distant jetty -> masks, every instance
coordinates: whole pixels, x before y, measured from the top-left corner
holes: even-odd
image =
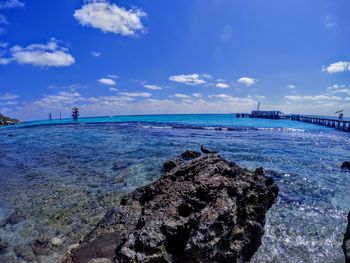
[[[274,119],[286,119],[290,120],[310,123],[328,127],[333,128],[347,132],[350,132],[350,121],[344,120],[342,111],[338,111],[342,114],[337,118],[339,119],[334,119],[327,117],[311,116],[307,115],[295,114],[285,114],[280,111],[265,111],[255,110],[250,113],[236,113],[234,114],[236,118],[251,118]]]
[[[0,113],[0,126],[13,125],[20,122],[19,120],[15,119],[13,119],[4,115]]]

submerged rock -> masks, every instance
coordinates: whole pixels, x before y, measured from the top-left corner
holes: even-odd
[[[173,168],[157,181],[145,187],[138,189],[124,197],[114,209],[108,212],[91,233],[84,238],[79,245],[67,253],[62,262],[82,263],[111,261],[116,262],[248,262],[260,245],[262,236],[264,232],[265,215],[277,197],[278,188],[272,179],[263,175],[261,169],[256,173],[241,168],[237,165],[226,161],[217,155],[210,154],[205,156],[191,160]]]
[[[31,245],[33,253],[36,255],[46,255],[50,254],[52,246],[52,244],[48,238],[44,237],[40,236],[42,237],[39,237],[35,240],[33,241]]]
[[[1,221],[0,222],[0,228],[6,227],[8,225],[14,225],[19,223],[25,220],[25,216],[20,213],[21,212],[16,211],[11,214],[5,219]]]
[[[3,241],[0,237],[0,253],[6,249],[8,247],[8,243],[5,241]]]
[[[350,169],[350,161],[344,161],[341,166],[342,169]]]
[[[349,211],[348,218],[347,228],[344,236],[342,248],[345,255],[345,261],[346,263],[350,263],[350,213]]]
[[[17,245],[14,247],[14,251],[16,255],[16,256],[24,260],[26,261],[24,262],[31,262],[35,261],[35,257],[33,253],[29,247],[24,245]]]

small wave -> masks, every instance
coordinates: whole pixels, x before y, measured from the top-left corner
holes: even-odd
[[[305,132],[305,129],[291,128],[258,128],[258,130],[269,131],[274,131],[289,132]]]
[[[140,127],[147,129],[171,129],[174,127],[170,126],[161,126],[147,125],[143,125]]]

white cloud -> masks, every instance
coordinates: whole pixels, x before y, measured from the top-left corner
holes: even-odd
[[[346,61],[340,61],[329,65],[328,67],[323,67],[322,71],[330,74],[337,73],[341,72],[350,71],[350,62]]]
[[[342,98],[338,96],[326,95],[316,95],[308,96],[310,95],[305,96],[293,95],[285,96],[285,97],[287,100],[296,101],[312,101],[316,102],[331,101],[341,101],[342,99]]]
[[[60,108],[65,106],[66,105],[72,105],[76,102],[82,99],[80,93],[76,92],[66,92],[62,91],[55,95],[48,95],[44,96],[41,100],[34,102],[35,105],[40,107],[47,108],[52,108],[52,107],[56,108]]]
[[[86,3],[79,9],[74,11],[74,17],[84,26],[88,26],[102,30],[104,32],[108,32],[118,34],[125,36],[135,36],[139,32],[144,32],[145,30],[143,25],[141,21],[142,18],[148,15],[140,9],[134,8],[128,10],[113,3],[107,1],[90,1]]]
[[[250,86],[256,84],[257,80],[253,78],[247,77],[242,77],[238,79],[237,82],[243,84],[247,86]]]
[[[8,51],[10,54],[9,56],[0,58],[0,64],[7,64],[11,62],[16,62],[20,64],[29,64],[34,66],[45,67],[60,67],[69,66],[75,63],[75,59],[71,54],[67,53],[67,49],[59,46],[56,40],[53,37],[48,43],[44,44],[32,44],[25,47],[22,47],[18,45],[14,46]]]
[[[192,97],[185,94],[177,93],[173,95],[173,97],[183,99],[189,99]]]
[[[0,9],[1,9],[18,8],[23,7],[25,6],[24,2],[23,2],[19,0],[8,0],[2,3],[0,3]]]
[[[162,90],[162,87],[155,85],[150,85],[146,84],[145,86],[144,84],[144,87],[150,90]]]
[[[119,94],[129,97],[142,97],[147,98],[151,96],[152,94],[145,92],[122,92]]]
[[[290,89],[295,89],[296,87],[296,86],[292,84],[288,84],[287,87]]]
[[[100,82],[102,84],[112,86],[117,84],[113,79],[107,78],[102,78],[97,81]]]
[[[101,56],[101,52],[92,51],[91,54],[92,56],[96,57],[100,57]]]
[[[11,100],[19,98],[19,96],[14,94],[8,93],[3,93],[5,94],[0,94],[0,100]]]
[[[348,87],[345,85],[339,85],[335,84],[327,88],[327,91],[332,94],[341,93],[345,94],[350,95],[350,87]]]
[[[119,90],[116,88],[110,88],[109,90],[113,92],[117,92]]]
[[[212,98],[217,98],[222,99],[226,101],[235,102],[244,103],[253,104],[257,103],[251,98],[247,97],[248,98],[241,97],[237,97],[226,94],[218,94],[216,95],[210,95],[207,97]]]
[[[218,84],[217,82],[216,87],[226,89],[224,88],[229,88],[230,86],[228,84],[221,82],[219,83]]]
[[[204,96],[200,93],[192,93],[192,96],[196,98],[200,98]]]
[[[170,76],[169,79],[170,80],[175,82],[182,83],[189,85],[199,85],[204,84],[207,82],[203,79],[206,78],[212,77],[211,76],[206,74],[202,75],[196,74],[188,74],[186,75],[178,75]]]

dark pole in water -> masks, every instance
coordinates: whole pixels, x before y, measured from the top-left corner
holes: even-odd
[[[52,120],[52,116],[50,111],[49,113],[49,118],[50,122]]]
[[[60,112],[60,122],[62,120],[61,111]]]

